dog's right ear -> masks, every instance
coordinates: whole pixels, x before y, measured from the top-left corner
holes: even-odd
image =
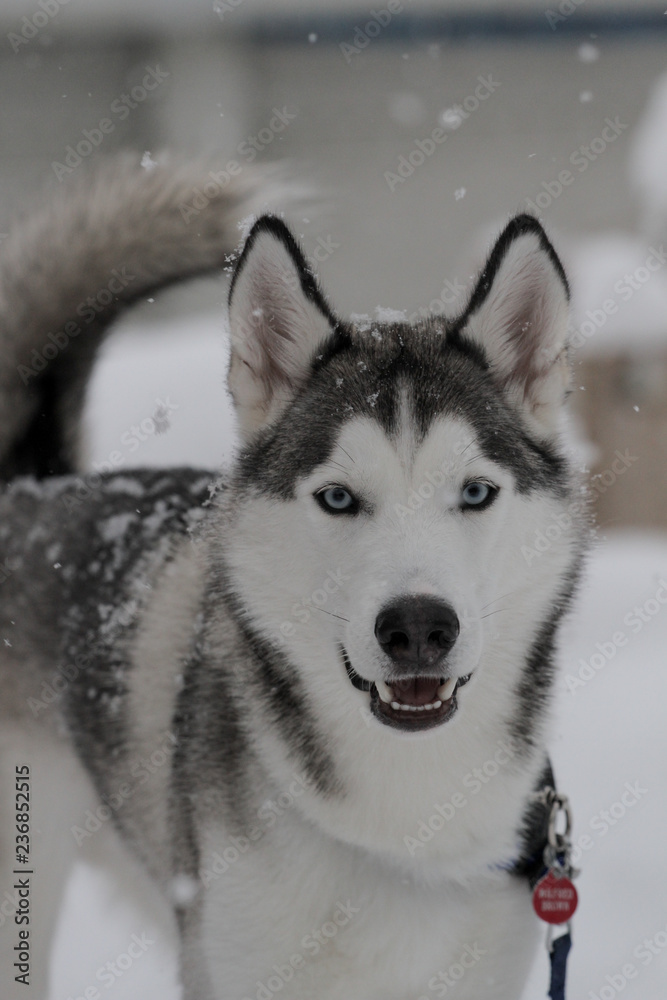
[[[336,322],[292,234],[280,219],[269,215],[259,219],[251,230],[233,276],[229,296],[229,310],[231,349],[228,384],[238,414],[241,434],[245,442],[277,418],[306,378],[313,359],[333,332]]]

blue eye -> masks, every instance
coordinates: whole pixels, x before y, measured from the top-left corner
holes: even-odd
[[[349,514],[356,513],[359,507],[358,502],[351,493],[341,486],[334,485],[324,489],[316,493],[315,496],[321,507],[329,513],[335,514],[344,513]]]
[[[462,499],[462,506],[465,508],[483,509],[491,504],[497,495],[498,489],[482,481],[470,481],[464,488],[461,495]]]

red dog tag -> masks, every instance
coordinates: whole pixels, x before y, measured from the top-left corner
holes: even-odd
[[[567,877],[557,878],[550,872],[538,882],[533,892],[533,906],[539,918],[550,924],[560,924],[569,921],[576,910],[578,902],[577,890],[572,882]]]

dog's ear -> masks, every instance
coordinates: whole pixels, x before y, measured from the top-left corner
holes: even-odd
[[[313,359],[333,332],[336,322],[294,238],[281,220],[273,216],[264,216],[256,222],[250,232],[233,277],[229,295],[231,350],[228,384],[238,414],[241,433],[245,441],[276,418],[292,398],[307,374]]]
[[[519,215],[509,223],[498,239],[474,289],[460,328],[461,334],[481,347],[489,361],[491,370],[513,401],[521,406],[538,433],[552,434],[557,428],[559,409],[567,393],[570,377],[567,346],[568,338],[569,288],[562,265],[539,222],[530,215]]]

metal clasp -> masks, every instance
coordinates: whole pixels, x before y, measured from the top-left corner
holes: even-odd
[[[574,878],[579,874],[579,870],[574,868],[571,863],[571,852],[572,848],[570,836],[572,828],[572,813],[568,797],[549,788],[548,802],[551,806],[548,828],[548,842],[543,855],[545,865],[557,878],[566,877]],[[565,817],[564,830],[558,831],[558,821],[561,814]]]

